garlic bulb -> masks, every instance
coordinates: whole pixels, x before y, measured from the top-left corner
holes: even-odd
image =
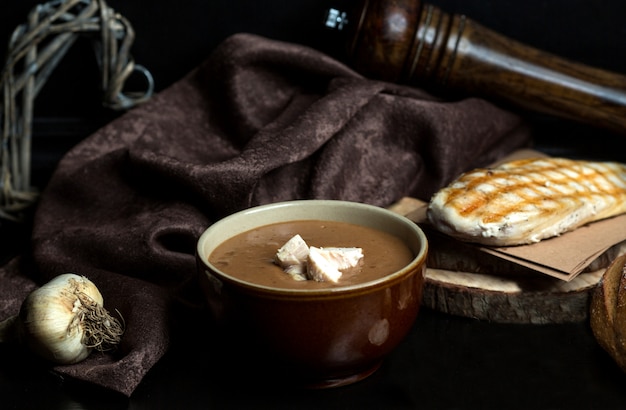
[[[71,364],[84,360],[93,349],[104,351],[112,348],[120,342],[123,329],[120,322],[109,314],[103,306],[103,298],[96,285],[84,276],[68,273],[58,276],[29,294],[22,304],[19,315],[5,321],[5,332],[15,332],[13,336],[41,357],[58,364]],[[10,335],[5,335],[4,339],[10,339]],[[0,341],[4,338],[0,334]]]

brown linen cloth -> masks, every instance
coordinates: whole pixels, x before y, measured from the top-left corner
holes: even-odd
[[[488,164],[514,150],[529,144],[530,136],[519,117],[478,98],[443,102],[418,89],[365,79],[337,61],[311,48],[239,33],[225,40],[199,67],[142,106],[131,110],[73,148],[62,160],[43,193],[35,217],[32,238],[32,254],[14,261],[0,270],[0,319],[16,313],[27,291],[63,272],[79,272],[94,281],[104,295],[105,307],[121,311],[127,329],[119,350],[109,354],[93,354],[81,364],[53,367],[60,374],[130,395],[151,367],[162,357],[173,341],[191,337],[178,324],[189,311],[201,311],[200,296],[196,285],[194,253],[197,238],[213,221],[235,211],[255,205],[293,199],[341,199],[386,206],[406,195],[426,200],[437,189],[468,168]],[[32,268],[24,269],[25,259]]]

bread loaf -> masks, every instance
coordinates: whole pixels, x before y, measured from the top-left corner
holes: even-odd
[[[594,336],[603,349],[612,357],[622,370],[626,372],[626,255],[622,255],[614,260],[608,267],[593,293],[590,310],[590,323]]]

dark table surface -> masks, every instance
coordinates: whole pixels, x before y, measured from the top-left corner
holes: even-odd
[[[548,325],[518,325],[489,323],[466,318],[455,317],[423,309],[409,336],[372,376],[352,385],[324,390],[307,390],[287,389],[284,385],[273,383],[271,369],[250,369],[231,360],[238,353],[215,348],[215,334],[200,330],[196,340],[174,348],[153,368],[130,398],[62,378],[0,345],[0,394],[3,409],[235,409],[243,408],[302,409],[360,408],[411,409],[623,409],[626,405],[626,376],[596,342],[587,323]]]

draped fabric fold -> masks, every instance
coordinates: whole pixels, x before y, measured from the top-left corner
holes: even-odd
[[[26,288],[36,286],[63,272],[75,272],[89,277],[102,290],[107,308],[120,310],[127,328],[120,348],[113,353],[92,355],[80,364],[54,367],[55,371],[129,396],[175,339],[187,337],[173,325],[181,312],[202,310],[200,290],[196,287],[195,246],[197,238],[211,223],[228,214],[255,205],[293,199],[341,199],[386,206],[407,195],[425,199],[464,170],[487,164],[531,142],[529,132],[519,117],[479,98],[450,101],[440,100],[419,89],[366,79],[336,60],[310,48],[243,33],[227,38],[201,65],[143,105],[118,118],[78,144],[63,157],[43,193],[35,217],[32,238],[32,254],[20,256],[32,260],[33,270],[24,273],[14,261],[0,270],[0,318],[16,313]]]

